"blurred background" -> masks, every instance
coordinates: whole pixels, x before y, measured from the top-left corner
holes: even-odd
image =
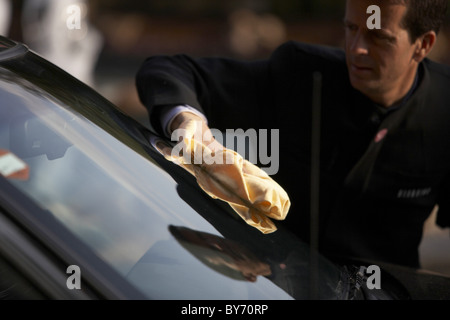
[[[148,122],[146,112],[138,101],[134,85],[134,76],[145,58],[152,55],[185,53],[194,56],[225,56],[240,59],[264,59],[278,46],[285,41],[294,40],[342,47],[344,31],[342,25],[345,0],[119,0],[0,0],[0,34],[25,43],[32,49],[96,89],[122,109],[144,124]],[[450,22],[442,33],[436,48],[432,53],[432,58],[450,65]]]
[[[27,44],[30,48],[94,88],[125,112],[146,126],[148,122],[146,110],[139,102],[135,88],[134,77],[145,58],[152,55],[185,53],[194,56],[221,56],[245,60],[266,59],[274,49],[285,41],[292,40],[342,47],[344,34],[342,23],[345,1],[341,0],[128,0],[0,0],[0,34]],[[421,257],[424,268],[450,275],[450,230],[436,227],[434,213],[426,223],[424,240],[421,245]],[[450,65],[450,13],[446,24],[431,55],[432,59]]]

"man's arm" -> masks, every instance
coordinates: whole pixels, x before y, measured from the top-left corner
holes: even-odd
[[[183,105],[188,105],[204,114],[211,125],[220,130],[228,128],[261,128],[260,115],[267,110],[270,104],[272,93],[270,87],[268,65],[268,61],[244,62],[220,58],[210,58],[194,59],[184,55],[176,56],[158,56],[147,59],[138,72],[136,79],[137,88],[141,101],[149,111],[150,121],[154,130],[160,134],[164,132],[160,121],[162,113],[168,108]]]

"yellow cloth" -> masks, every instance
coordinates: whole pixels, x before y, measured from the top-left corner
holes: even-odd
[[[272,233],[278,229],[270,219],[284,220],[290,208],[290,202],[288,194],[269,175],[234,151],[226,148],[213,152],[207,146],[195,139],[193,133],[196,129],[194,121],[183,136],[183,140],[175,147],[177,152],[162,151],[165,158],[181,166],[195,176],[200,187],[213,198],[225,201],[232,207],[247,224],[256,228],[265,234]]]

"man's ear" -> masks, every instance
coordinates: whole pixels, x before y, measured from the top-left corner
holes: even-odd
[[[436,42],[437,36],[435,32],[436,31],[430,31],[419,37],[416,41],[416,49],[414,53],[414,57],[413,57],[418,63],[420,62],[430,53]]]

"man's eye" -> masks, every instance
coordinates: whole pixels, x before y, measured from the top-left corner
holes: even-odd
[[[357,30],[357,26],[353,25],[347,25],[344,27],[350,31],[355,31]]]
[[[387,40],[388,38],[388,37],[382,34],[378,33],[374,33],[374,37],[381,40]]]

